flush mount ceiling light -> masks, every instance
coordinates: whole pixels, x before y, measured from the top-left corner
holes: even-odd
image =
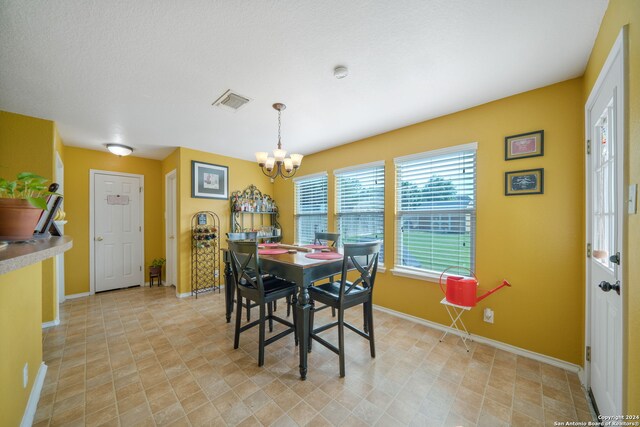
[[[301,164],[303,155],[299,154],[291,154],[290,157],[285,157],[287,152],[282,149],[281,140],[281,113],[287,106],[281,103],[274,103],[273,108],[278,111],[278,138],[277,149],[273,151],[273,157],[270,157],[268,152],[255,152],[256,159],[264,174],[273,179],[279,176],[286,179],[294,176]]]
[[[133,151],[134,150],[130,147],[125,145],[119,144],[107,144],[106,146],[109,151],[113,154],[120,156],[125,156],[130,155]]]

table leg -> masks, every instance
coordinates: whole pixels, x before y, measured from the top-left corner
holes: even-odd
[[[234,293],[235,289],[235,285],[232,274],[230,263],[229,261],[225,260],[225,267],[224,271],[225,281],[225,291],[226,313],[226,319],[227,323],[230,323],[231,315],[233,311]]]
[[[300,364],[299,366],[301,379],[305,381],[307,372],[307,364],[309,336],[309,318],[311,307],[309,294],[307,288],[303,286],[300,286],[298,300],[295,307],[295,312],[298,336],[299,346]]]

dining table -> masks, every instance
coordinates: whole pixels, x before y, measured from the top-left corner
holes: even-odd
[[[305,380],[307,373],[307,360],[308,352],[302,349],[309,349],[310,329],[309,319],[311,304],[308,288],[315,282],[325,278],[340,274],[343,261],[342,257],[335,259],[311,259],[306,256],[308,252],[302,250],[278,254],[258,255],[260,269],[263,274],[270,274],[289,281],[295,283],[298,289],[298,295],[293,311],[296,321],[299,346],[299,354],[300,360],[299,367],[301,380]],[[227,248],[221,248],[224,263],[226,315],[227,324],[231,319],[231,315],[233,311],[235,288],[231,267],[231,258]],[[330,252],[339,253],[338,249],[330,248]],[[318,253],[320,249],[314,249],[312,253]]]

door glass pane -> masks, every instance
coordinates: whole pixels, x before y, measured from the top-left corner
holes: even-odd
[[[614,264],[608,258],[615,253],[615,224],[614,220],[615,214],[615,158],[613,138],[613,122],[614,122],[612,105],[610,104],[603,112],[595,126],[594,132],[593,151],[592,149],[594,166],[593,205],[594,214],[593,221],[593,258],[603,266],[613,271]]]

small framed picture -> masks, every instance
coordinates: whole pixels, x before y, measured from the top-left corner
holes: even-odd
[[[535,169],[505,172],[505,196],[535,194],[544,194],[544,168]]]
[[[225,200],[228,199],[228,167],[224,166],[205,163],[196,161],[192,161],[192,198],[198,198],[221,199]]]
[[[531,157],[544,156],[544,130],[539,130],[533,132],[505,137],[505,161]]]

